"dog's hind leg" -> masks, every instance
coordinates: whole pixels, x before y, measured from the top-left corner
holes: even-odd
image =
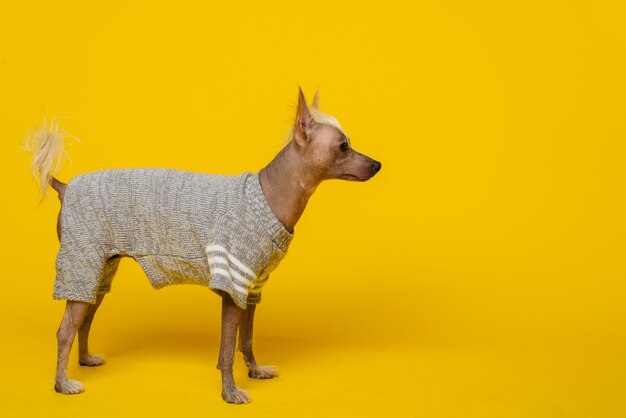
[[[217,368],[221,370],[222,376],[222,397],[226,402],[238,404],[249,403],[250,399],[245,391],[235,386],[233,374],[233,367],[236,344],[237,331],[243,310],[235,304],[230,295],[226,294],[222,296],[222,317],[221,340],[219,358]]]
[[[91,366],[89,367],[99,366],[105,364],[105,360],[104,357],[98,354],[90,355],[88,349],[88,341],[91,325],[96,312],[101,304],[105,294],[98,294],[97,299],[95,304],[89,306],[84,319],[78,330],[79,350],[79,364],[82,366]]]
[[[260,379],[270,379],[278,376],[278,372],[275,366],[261,366],[257,365],[253,352],[252,346],[254,317],[256,305],[250,304],[243,313],[239,329],[239,349],[243,354],[247,366],[249,370],[248,377]]]
[[[55,384],[55,390],[60,393],[67,394],[76,394],[84,391],[84,386],[80,382],[67,379],[67,370],[69,354],[74,339],[78,329],[81,325],[88,311],[91,304],[85,302],[73,301],[68,300],[61,324],[57,332],[58,350],[57,366]]]

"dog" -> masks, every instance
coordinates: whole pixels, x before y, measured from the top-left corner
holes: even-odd
[[[218,367],[222,377],[222,398],[228,403],[243,404],[251,402],[249,395],[234,384],[233,365],[237,339],[251,378],[270,379],[279,375],[274,367],[257,365],[252,347],[253,323],[256,306],[261,298],[261,289],[286,253],[296,225],[313,193],[322,181],[332,179],[367,181],[381,169],[381,163],[353,149],[349,138],[337,120],[319,110],[319,90],[315,94],[312,105],[308,106],[300,86],[295,119],[285,145],[272,161],[256,173],[246,172],[238,176],[214,175],[159,168],[105,170],[78,175],[66,184],[56,178],[62,157],[65,132],[53,122],[38,129],[26,139],[33,154],[32,172],[44,198],[49,184],[57,193],[62,206],[57,219],[57,235],[61,245],[56,260],[55,299],[66,300],[66,307],[57,333],[58,353],[54,390],[62,394],[77,394],[84,391],[83,383],[67,378],[68,356],[77,333],[81,366],[99,366],[105,363],[104,357],[89,353],[88,340],[92,321],[110,286],[121,257],[130,257],[139,262],[155,288],[178,283],[202,284],[222,297],[221,335]]]

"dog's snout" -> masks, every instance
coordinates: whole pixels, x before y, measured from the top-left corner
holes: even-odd
[[[373,161],[372,164],[372,168],[375,174],[376,173],[381,170],[382,165],[381,163],[377,161]]]

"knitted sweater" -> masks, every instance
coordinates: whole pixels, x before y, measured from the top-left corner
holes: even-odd
[[[284,256],[293,237],[271,211],[261,188],[258,175],[248,172],[235,176],[205,174],[171,169],[152,168],[148,169],[117,169],[93,172],[74,177],[67,187],[61,211],[62,225],[60,249],[56,261],[57,272],[53,297],[95,303],[97,293],[108,293],[121,256],[129,256],[138,261],[155,289],[169,285],[187,283],[204,285],[220,294],[228,293],[240,308],[260,302],[262,287]]]

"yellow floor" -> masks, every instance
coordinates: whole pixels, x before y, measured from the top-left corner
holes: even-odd
[[[258,381],[247,378],[241,357],[237,357],[235,375],[237,383],[251,394],[253,404],[241,406],[226,405],[220,398],[220,376],[215,368],[218,347],[217,310],[211,318],[199,317],[219,306],[212,301],[206,310],[195,311],[198,316],[183,324],[170,321],[171,313],[161,311],[158,307],[134,311],[127,321],[114,321],[115,311],[124,308],[124,301],[119,298],[103,308],[94,326],[92,345],[96,352],[105,354],[109,363],[99,368],[78,367],[74,345],[69,374],[86,385],[86,393],[64,397],[53,391],[56,314],[60,314],[61,301],[54,310],[54,314],[32,323],[30,330],[13,328],[11,320],[7,323],[11,337],[5,340],[3,374],[0,396],[4,417],[68,417],[205,416],[304,417],[346,416],[399,417],[569,417],[593,418],[626,416],[624,343],[560,341],[556,338],[534,339],[527,343],[517,340],[480,339],[449,342],[429,340],[409,342],[401,337],[383,341],[360,331],[340,337],[330,337],[317,330],[307,338],[302,330],[294,330],[295,337],[281,337],[262,327],[256,342],[257,357],[263,362],[278,365],[282,375],[273,381]],[[181,322],[194,309],[177,313]],[[152,295],[169,297],[173,292],[159,291]]]

